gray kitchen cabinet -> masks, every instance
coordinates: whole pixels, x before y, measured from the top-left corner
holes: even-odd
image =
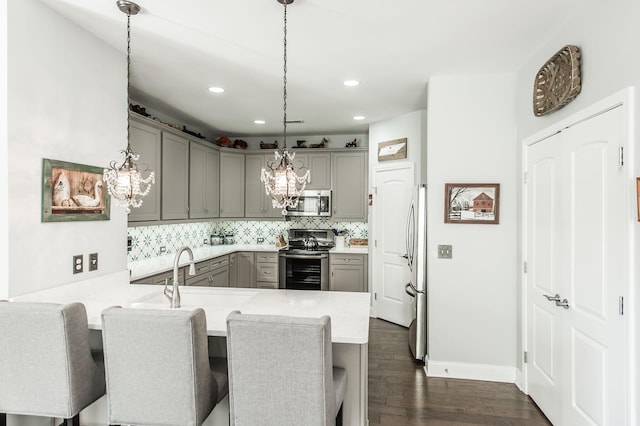
[[[220,152],[220,217],[226,217],[237,218],[244,217],[245,207],[245,155],[227,152]]]
[[[278,289],[278,252],[255,252],[256,264],[256,288],[265,288]]]
[[[189,146],[189,218],[195,219],[210,218],[215,218],[219,217],[220,189],[220,183],[219,160],[220,154],[218,150],[190,141]]]
[[[272,207],[272,200],[265,192],[264,183],[260,180],[262,169],[266,165],[268,161],[273,159],[274,155],[254,154],[247,154],[245,158],[245,217],[252,218],[282,218],[281,209]]]
[[[167,132],[163,132],[162,149],[162,178],[161,182],[162,194],[162,203],[161,216],[162,220],[184,219],[188,218],[189,153],[189,140]]]
[[[256,266],[255,259],[256,257],[254,252],[237,252],[237,280],[236,287],[252,288],[256,288]]]
[[[304,171],[310,170],[310,182],[307,184],[306,189],[317,189],[324,190],[331,189],[331,155],[327,152],[314,152],[302,153],[298,150],[295,155],[294,162],[295,166],[301,165]]]
[[[213,287],[229,287],[229,255],[224,255],[215,258],[211,260],[210,273],[210,280],[209,285]]]
[[[132,281],[131,284],[159,285],[164,285],[166,279],[169,286],[173,284],[173,271],[169,271],[161,273],[157,274],[144,278]],[[182,284],[184,283],[184,273],[183,269],[179,269],[178,275],[179,283]]]
[[[364,221],[367,217],[367,182],[368,178],[367,157],[367,152],[331,152],[332,198],[332,220],[359,221]]]
[[[144,177],[147,177],[146,171],[150,171],[154,172],[155,180],[155,184],[152,184],[150,191],[144,198],[141,206],[132,209],[128,216],[128,222],[160,220],[161,205],[160,186],[162,176],[161,165],[161,154],[162,134],[161,130],[131,119],[130,124],[130,144],[135,153],[140,155],[140,159],[137,163]]]
[[[238,253],[233,253],[229,254],[229,287],[236,287],[238,286],[237,277],[238,268],[237,267],[237,261]]]
[[[330,267],[329,289],[333,291],[368,292],[368,283],[367,260],[368,256],[364,254],[354,254],[330,253],[329,257]]]

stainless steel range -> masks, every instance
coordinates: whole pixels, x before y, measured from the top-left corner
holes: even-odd
[[[334,235],[332,229],[290,229],[288,234],[289,248],[280,252],[279,257],[279,287],[286,289],[311,290],[329,290],[329,270],[328,253],[330,249],[334,247]]]

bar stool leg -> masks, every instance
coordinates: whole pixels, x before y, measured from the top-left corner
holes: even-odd
[[[8,416],[4,413],[0,413],[0,426],[6,426],[7,424],[6,416]]]

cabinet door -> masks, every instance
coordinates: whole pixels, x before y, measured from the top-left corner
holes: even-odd
[[[256,273],[255,256],[253,252],[237,252],[238,258],[237,267],[238,271],[237,278],[237,287],[256,288]]]
[[[190,141],[189,194],[189,218],[214,218],[219,216],[219,152],[212,148]]]
[[[228,265],[221,268],[215,269],[210,275],[210,281],[209,285],[215,287],[229,287],[229,269]]]
[[[250,154],[245,157],[245,217],[264,217],[266,210],[266,196],[264,188],[264,183],[260,180],[262,168],[265,160],[265,156],[261,154]]]
[[[310,181],[306,189],[320,189],[322,190],[331,188],[331,157],[329,153],[308,153],[308,159],[307,166],[310,171]]]
[[[362,292],[367,291],[367,264],[365,255],[352,255],[332,254],[330,257],[330,279],[329,288],[333,291],[341,291]]]
[[[245,178],[245,155],[225,152],[220,152],[220,217],[232,217],[236,218],[243,217],[245,208],[244,204]]]
[[[237,261],[238,255],[237,253],[233,253],[229,255],[229,287],[238,287],[237,282],[238,283],[237,279],[238,265]]]
[[[332,216],[332,220],[366,220],[367,212],[367,163],[366,152],[351,152],[347,153],[332,153],[331,169],[332,177],[332,205],[333,209]]]
[[[162,185],[162,207],[161,216],[163,220],[172,219],[186,219],[188,216],[188,201],[189,157],[189,141],[185,139],[167,132],[163,132],[162,151],[162,168],[163,174]]]
[[[143,221],[160,220],[160,184],[162,180],[161,161],[161,148],[162,134],[161,130],[133,120],[130,120],[130,143],[134,152],[141,156],[137,163],[143,173],[145,168],[154,172],[155,178],[155,184],[153,184],[149,193],[144,197],[142,205],[137,208],[133,208],[128,216],[128,222]]]
[[[202,286],[206,287],[211,285],[210,280],[210,274],[203,274],[188,278],[186,279],[185,284],[187,286]]]

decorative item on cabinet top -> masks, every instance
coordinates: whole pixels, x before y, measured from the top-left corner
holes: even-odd
[[[573,100],[581,92],[581,72],[580,67],[581,53],[579,47],[572,45],[566,45],[561,49],[544,64],[536,75],[534,83],[533,100],[533,111],[535,116],[544,116],[561,108]]]
[[[276,141],[272,144],[264,143],[262,140],[260,143],[260,149],[277,149],[278,145],[278,142]]]

